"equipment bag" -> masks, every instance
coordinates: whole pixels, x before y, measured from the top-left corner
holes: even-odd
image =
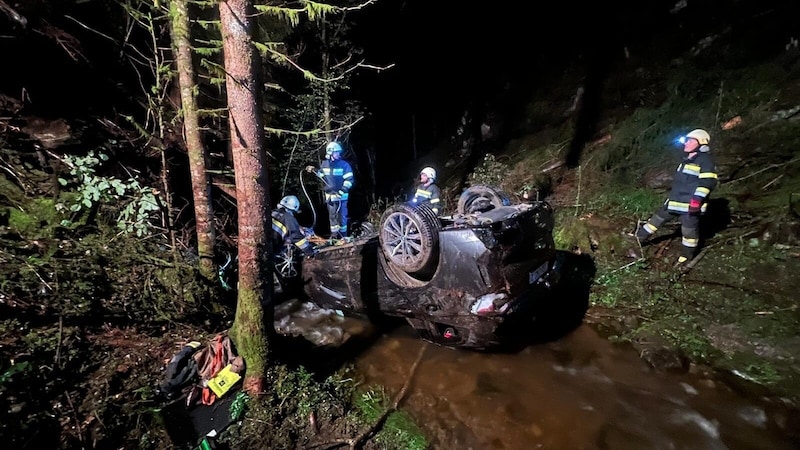
[[[159,386],[159,392],[170,400],[182,394],[184,388],[197,381],[198,377],[198,368],[194,356],[200,347],[200,342],[192,341],[187,344],[177,353],[173,356],[167,365],[164,380]]]

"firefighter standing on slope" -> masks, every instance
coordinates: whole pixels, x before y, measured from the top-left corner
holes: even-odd
[[[682,239],[682,251],[676,265],[680,266],[691,260],[696,254],[700,233],[699,229],[700,215],[706,210],[708,197],[712,190],[716,187],[718,180],[714,161],[710,153],[710,136],[705,130],[696,129],[684,136],[684,158],[677,168],[673,181],[671,191],[663,206],[645,223],[637,231],[636,236],[640,243],[644,243],[665,223],[676,218],[680,218]]]
[[[433,211],[438,215],[440,203],[440,190],[435,183],[436,175],[436,171],[431,167],[426,167],[420,171],[420,179],[413,197],[411,201],[414,204],[428,204]]]
[[[342,239],[348,235],[348,201],[349,191],[353,184],[353,172],[349,163],[342,158],[342,147],[338,142],[334,141],[328,144],[326,148],[326,160],[322,162],[321,167],[318,171],[312,166],[307,166],[306,171],[316,174],[324,183],[324,193],[330,221],[330,239]]]
[[[299,224],[295,216],[300,210],[300,204],[298,198],[293,195],[289,195],[282,198],[277,208],[272,211],[272,229],[277,234],[276,245],[289,244],[293,244],[299,249],[308,257],[314,256],[314,250],[303,229]]]

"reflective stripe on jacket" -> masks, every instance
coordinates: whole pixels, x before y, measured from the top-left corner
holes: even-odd
[[[302,231],[294,215],[282,209],[277,209],[272,211],[272,229],[278,236],[280,240],[280,244],[289,241],[302,250],[308,248],[311,244]]]
[[[323,161],[317,175],[325,184],[325,197],[326,201],[337,200],[347,200],[349,195],[349,191],[353,185],[354,178],[352,169],[349,163],[341,158],[337,160],[327,160]]]
[[[701,211],[705,211],[708,196],[716,186],[718,181],[715,164],[710,154],[707,146],[703,146],[699,152],[690,157],[684,158],[677,168],[673,181],[672,188],[666,203],[668,210],[679,213],[687,213],[690,201],[694,198],[701,203]]]
[[[440,201],[440,189],[434,184],[432,183],[426,186],[422,184],[418,185],[414,195],[412,199],[412,203],[419,204],[428,204],[434,212],[438,214]]]

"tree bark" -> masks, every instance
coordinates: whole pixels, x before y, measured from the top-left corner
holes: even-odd
[[[197,247],[200,265],[199,270],[204,277],[210,280],[215,279],[214,255],[215,233],[213,218],[213,207],[211,201],[211,186],[207,171],[207,155],[201,137],[195,93],[197,88],[190,40],[190,23],[188,9],[188,0],[172,0],[170,4],[171,16],[171,33],[177,67],[183,115],[183,126],[190,171],[196,227]]]
[[[273,327],[272,307],[264,307],[271,301],[271,272],[267,269],[271,260],[271,223],[266,152],[264,144],[260,66],[252,41],[254,9],[251,0],[228,0],[220,2],[220,14],[222,29],[231,148],[233,159],[237,193],[239,274],[237,307],[231,336],[247,366],[244,387],[250,394],[259,394],[262,390],[269,349],[268,327]]]

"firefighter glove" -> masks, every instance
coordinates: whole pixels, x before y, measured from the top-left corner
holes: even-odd
[[[306,172],[311,173],[312,173],[316,172],[316,168],[312,165],[307,165],[305,168]]]
[[[694,215],[699,215],[701,211],[701,201],[695,198],[692,198],[689,204],[688,213]]]

